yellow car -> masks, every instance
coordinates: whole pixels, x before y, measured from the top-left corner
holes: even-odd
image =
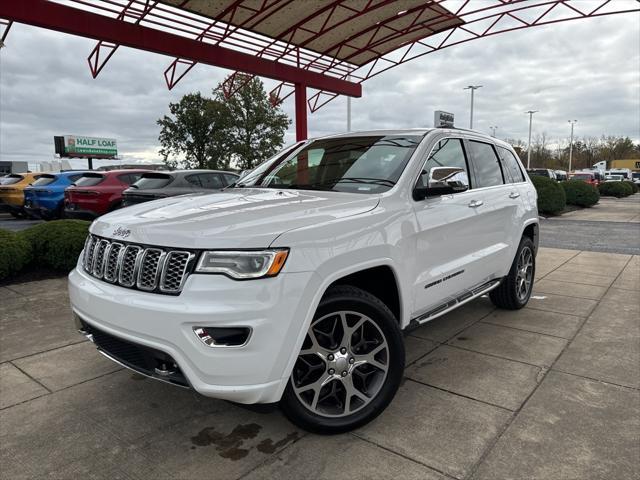
[[[8,212],[17,218],[19,218],[27,216],[23,209],[24,203],[24,188],[28,186],[36,180],[41,175],[37,173],[15,173],[0,177],[0,212]]]

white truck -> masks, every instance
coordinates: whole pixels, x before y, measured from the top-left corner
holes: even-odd
[[[486,293],[499,308],[520,309],[528,302],[533,285],[538,237],[537,193],[510,145],[474,131],[439,128],[348,133],[301,142],[257,167],[235,185],[218,193],[172,197],[118,210],[94,221],[78,264],[68,279],[74,318],[79,330],[94,342],[101,353],[124,366],[151,377],[214,397],[242,403],[279,403],[287,417],[302,428],[330,434],[356,428],[380,414],[394,397],[402,379],[405,360],[403,330],[426,323]]]

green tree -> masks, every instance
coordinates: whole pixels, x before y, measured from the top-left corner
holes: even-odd
[[[173,168],[180,166],[187,168],[203,168],[218,169],[225,165],[223,160],[226,156],[225,131],[226,108],[220,102],[203,96],[198,92],[184,95],[179,102],[169,104],[170,117],[166,115],[156,122],[161,128],[159,139],[161,145],[160,154],[167,165]]]
[[[245,85],[234,95],[226,99],[221,84],[214,90],[214,100],[224,105],[224,127],[225,145],[228,149],[227,161],[233,161],[236,167],[242,169],[250,169],[272,156],[282,147],[284,140],[284,134],[291,122],[279,107],[275,107],[270,103],[261,80],[256,77],[250,79],[246,78],[236,78],[240,83]]]

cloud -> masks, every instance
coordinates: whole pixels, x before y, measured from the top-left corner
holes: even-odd
[[[527,139],[529,118],[524,112],[529,109],[540,110],[534,117],[533,135],[545,132],[550,139],[565,139],[569,133],[568,119],[577,119],[576,136],[626,135],[640,142],[640,18],[636,13],[562,23],[504,34],[459,45],[430,54],[379,75],[363,84],[363,98],[352,100],[352,126],[355,130],[432,126],[434,109],[454,112],[458,126],[468,127],[469,93],[462,88],[470,84],[483,84],[476,94],[474,127],[489,133],[489,126],[498,125],[498,137]],[[121,47],[95,80],[91,78],[86,59],[95,41],[14,23],[0,56],[0,159],[7,160],[47,161],[53,159],[53,136],[67,134],[115,137],[126,160],[158,160],[158,127],[155,121],[166,113],[168,103],[177,101],[184,93],[199,91],[208,94],[230,71],[198,64],[171,92],[167,90],[162,73],[172,59],[166,57]],[[346,99],[340,97],[309,116],[309,132],[312,137],[346,130]],[[283,104],[284,111],[294,118],[293,97]],[[287,143],[295,140],[295,124],[286,134]],[[273,87],[277,82],[265,79],[266,89]]]

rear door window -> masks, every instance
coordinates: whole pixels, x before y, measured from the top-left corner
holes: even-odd
[[[238,177],[238,176],[230,174],[224,173],[223,175],[225,180],[227,184],[231,184],[237,181]]]
[[[185,178],[188,183],[198,188],[202,188],[202,184],[200,180],[200,176],[195,174],[194,175],[190,175],[186,177]]]
[[[487,143],[471,140],[469,142],[472,158],[472,162],[476,183],[475,188],[489,187],[504,184],[504,180],[499,160],[492,145]]]
[[[200,181],[203,188],[208,189],[221,189],[224,185],[222,180],[219,174],[213,173],[206,173],[204,174],[200,174]]]
[[[498,146],[497,149],[501,160],[504,173],[506,178],[509,178],[511,182],[516,183],[525,181],[525,178],[518,161],[514,155],[511,151],[503,147]]]

